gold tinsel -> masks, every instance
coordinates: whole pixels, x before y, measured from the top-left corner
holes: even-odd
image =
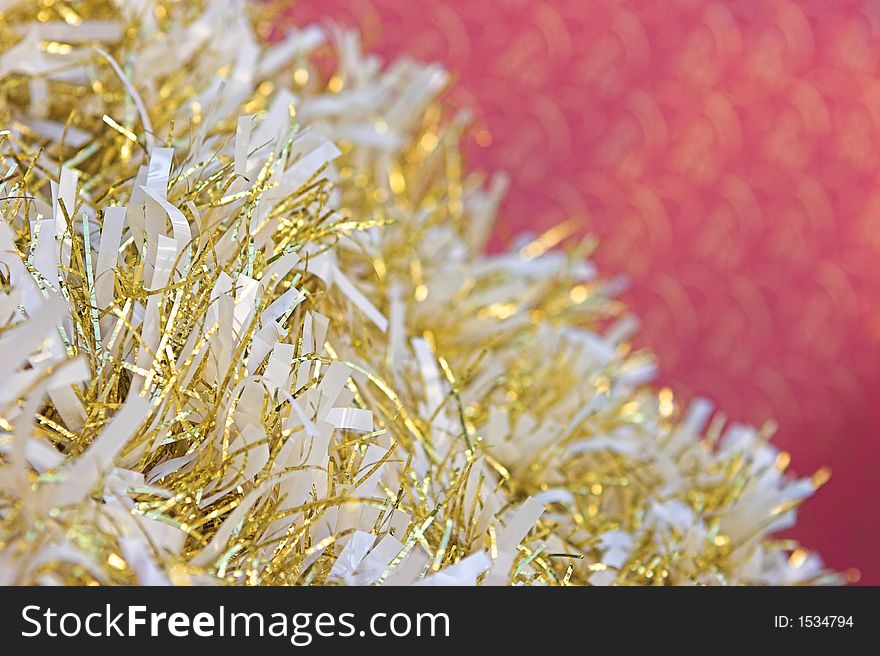
[[[697,584],[815,582],[825,576],[818,558],[769,534],[794,522],[794,508],[822,481],[786,478],[787,457],[767,444],[768,431],[724,423],[701,402],[682,414],[669,393],[648,388],[654,365],[626,343],[634,324],[613,298],[615,285],[598,280],[586,259],[591,242],[558,251],[571,226],[555,228],[500,256],[483,252],[506,181],[463,176],[459,138],[466,120],[443,112],[437,98],[448,80],[442,68],[405,60],[386,66],[361,50],[356,34],[337,29],[293,28],[269,44],[277,14],[271,6],[227,0],[0,0],[0,285],[0,582],[37,583],[438,584]],[[316,57],[338,66],[331,75],[315,64]]]

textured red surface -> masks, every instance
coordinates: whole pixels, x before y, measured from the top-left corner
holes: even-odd
[[[643,321],[640,342],[656,350],[666,383],[684,400],[698,394],[712,398],[732,419],[759,422],[772,417],[780,422],[777,444],[793,453],[793,470],[806,474],[825,464],[833,470],[831,481],[805,507],[794,535],[818,550],[832,567],[861,569],[863,583],[878,584],[880,420],[880,3],[863,0],[743,1],[657,0],[304,0],[291,10],[297,23],[330,18],[361,27],[370,48],[390,57],[404,53],[444,63],[458,74],[451,100],[476,112],[478,131],[469,156],[472,168],[509,171],[513,182],[503,213],[499,239],[522,230],[538,231],[574,215],[603,240],[596,259],[604,275],[627,274],[632,284],[625,297]]]

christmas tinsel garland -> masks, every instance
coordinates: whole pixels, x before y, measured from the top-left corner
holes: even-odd
[[[795,509],[826,477],[796,480],[784,474],[788,458],[768,444],[768,431],[725,423],[702,401],[683,413],[666,390],[652,390],[653,361],[628,345],[634,325],[614,298],[616,284],[597,278],[588,260],[590,240],[564,250],[554,248],[570,234],[563,225],[495,256],[485,250],[506,181],[463,175],[460,143],[465,117],[449,115],[437,100],[448,79],[442,67],[403,60],[387,65],[361,50],[357,34],[333,28],[294,28],[270,43],[271,7],[232,0],[0,0],[0,582],[7,584],[780,584],[834,581],[816,556],[770,534],[794,524]]]

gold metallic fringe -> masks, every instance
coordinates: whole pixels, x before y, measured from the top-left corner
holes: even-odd
[[[769,431],[711,421],[702,403],[683,414],[668,391],[646,387],[654,369],[649,354],[630,349],[631,321],[614,297],[616,284],[596,279],[588,262],[592,239],[555,250],[573,231],[569,223],[527,240],[512,252],[487,257],[485,246],[506,181],[465,176],[459,140],[466,125],[437,99],[447,79],[441,68],[402,61],[384,69],[360,50],[356,34],[295,28],[270,45],[277,15],[267,4],[186,0],[0,1],[0,212],[0,351],[7,357],[0,389],[0,582],[20,584],[375,584],[412,582],[534,584],[779,584],[833,581],[815,556],[769,534],[793,523],[795,508],[827,475],[801,482],[784,475],[788,458],[768,445]],[[102,246],[110,243],[112,267],[100,270]]]

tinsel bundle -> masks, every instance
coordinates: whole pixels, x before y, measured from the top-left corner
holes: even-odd
[[[0,582],[8,584],[782,584],[830,580],[817,557],[769,535],[794,523],[795,507],[822,482],[786,477],[787,456],[769,446],[767,431],[713,420],[705,402],[680,412],[669,391],[651,389],[652,360],[627,345],[633,326],[613,297],[617,284],[598,280],[587,260],[589,241],[563,251],[554,248],[570,235],[564,226],[525,240],[512,252],[488,256],[484,250],[506,182],[463,176],[459,141],[465,120],[442,112],[437,97],[448,81],[441,67],[400,60],[388,66],[362,51],[355,33],[309,26],[266,40],[274,13],[267,5],[228,0],[0,0],[0,212]]]

